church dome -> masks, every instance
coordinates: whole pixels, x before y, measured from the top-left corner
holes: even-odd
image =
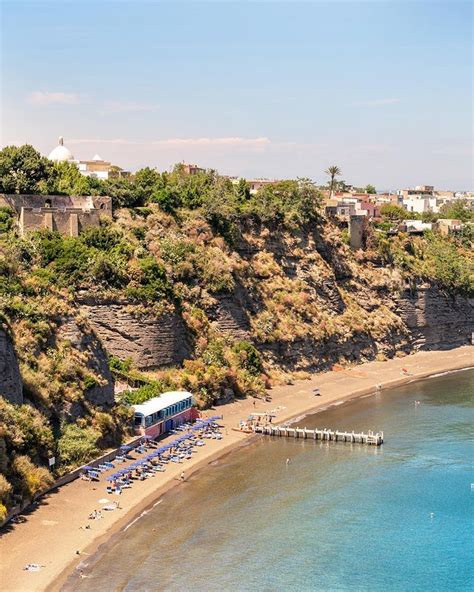
[[[71,152],[64,146],[62,137],[60,137],[58,145],[53,149],[49,155],[49,159],[55,162],[60,162],[73,161],[74,158]]]

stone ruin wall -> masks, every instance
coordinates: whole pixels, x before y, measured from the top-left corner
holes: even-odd
[[[89,227],[100,225],[101,210],[95,210],[86,211],[79,209],[58,210],[53,208],[44,208],[38,209],[22,208],[19,220],[19,228],[21,233],[30,230],[38,230],[44,228],[61,233],[60,234],[76,237],[84,230]]]
[[[63,235],[76,236],[87,227],[99,225],[101,216],[112,217],[112,198],[105,196],[28,195],[22,195],[0,194],[0,207],[9,207],[16,212],[20,232],[45,228],[57,231]]]

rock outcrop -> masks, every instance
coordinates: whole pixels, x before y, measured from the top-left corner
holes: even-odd
[[[138,368],[149,370],[181,363],[185,358],[190,356],[190,346],[185,326],[181,317],[176,313],[164,313],[158,316],[134,313],[133,308],[121,303],[97,302],[87,301],[80,304],[80,309],[96,332],[107,352],[122,359],[131,358]]]
[[[470,343],[474,329],[474,309],[469,300],[459,295],[453,296],[440,290],[435,285],[423,284],[412,291],[408,289],[404,290],[397,302],[398,308],[396,312],[402,319],[410,331],[410,344],[413,350],[446,349]]]
[[[98,384],[92,386],[85,391],[84,396],[86,400],[96,405],[103,406],[110,406],[114,404],[114,380],[109,368],[107,354],[100,341],[94,333],[86,326],[79,326],[76,320],[72,316],[61,319],[57,334],[58,339],[69,341],[72,347],[86,353],[87,357],[87,366],[98,379]]]
[[[3,329],[0,329],[0,396],[2,396],[10,402],[16,404],[23,404],[23,387],[17,358],[11,338]]]

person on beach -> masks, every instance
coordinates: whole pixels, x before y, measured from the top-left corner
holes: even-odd
[[[185,475],[184,472],[181,472],[180,479],[182,481],[186,480],[185,479]]]
[[[286,465],[288,466],[290,464],[290,460],[288,457],[286,460]]]
[[[313,390],[314,396],[321,396],[320,388],[316,388],[314,389]]]

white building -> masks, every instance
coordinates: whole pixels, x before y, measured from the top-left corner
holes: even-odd
[[[402,199],[402,206],[409,212],[418,213],[423,214],[421,213],[431,212],[438,213],[440,205],[436,197],[432,196],[413,195]]]
[[[52,161],[57,163],[62,162],[69,162],[76,165],[80,173],[85,176],[94,177],[103,180],[105,180],[109,178],[113,165],[108,161],[103,160],[97,153],[91,160],[76,160],[71,152],[64,144],[62,135],[59,139],[58,144],[50,153],[48,157]]]
[[[49,159],[56,163],[61,162],[67,162],[76,163],[74,157],[70,151],[64,145],[64,141],[62,136],[60,136],[58,141],[58,145],[51,151],[48,157]]]
[[[401,224],[407,227],[407,232],[422,232],[432,230],[432,223],[426,223],[419,220],[404,220]]]
[[[105,161],[97,154],[91,160],[87,160],[79,161],[78,164],[79,171],[85,176],[93,177],[105,180],[109,178],[109,174],[112,166],[111,162]]]

